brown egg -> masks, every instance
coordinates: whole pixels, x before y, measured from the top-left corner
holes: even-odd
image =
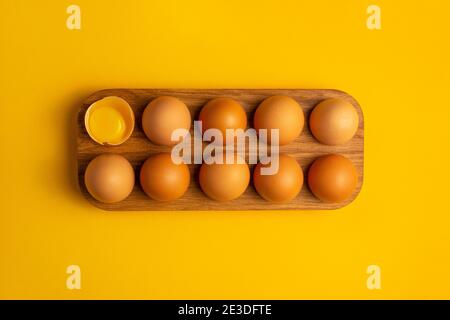
[[[151,101],[144,110],[142,117],[142,126],[145,133],[149,140],[156,144],[161,145],[171,146],[179,143],[182,139],[172,141],[171,136],[174,130],[179,129],[184,129],[189,130],[191,123],[191,115],[186,105],[180,100],[174,97],[166,96],[161,96]]]
[[[287,202],[295,198],[301,190],[303,183],[303,173],[301,168],[295,158],[285,154],[280,154],[279,157],[278,171],[273,175],[261,175],[261,168],[270,167],[270,164],[264,164],[258,163],[254,170],[253,177],[254,185],[259,195],[266,200],[272,202]]]
[[[312,111],[309,122],[311,131],[315,138],[323,144],[332,145],[340,145],[345,143],[351,139],[355,134],[358,128],[359,120],[358,113],[352,104],[344,100],[331,98],[333,99],[327,99],[319,103]]]
[[[226,142],[226,129],[241,129],[245,130],[247,125],[247,116],[243,107],[235,100],[230,98],[223,97],[210,100],[202,109],[199,115],[199,120],[202,121],[202,131],[204,132],[208,129],[218,129],[222,134],[224,145]]]
[[[315,196],[324,202],[335,203],[341,202],[347,199],[352,195],[356,188],[357,182],[357,172],[352,162],[344,156],[336,154],[331,154],[317,158],[310,167],[308,175],[308,181],[309,187]]]
[[[199,180],[202,191],[211,199],[219,201],[229,201],[237,198],[244,193],[249,183],[250,177],[250,173],[248,165],[245,163],[240,164],[235,161],[235,163],[229,164],[224,163],[222,164],[209,164],[203,163],[200,169]]]
[[[127,159],[122,156],[115,154],[102,154],[91,160],[86,169],[84,178],[86,187],[89,193],[97,200],[104,203],[114,203],[124,200],[131,192],[133,188],[135,180],[135,177],[133,168]]]
[[[188,167],[185,163],[176,164],[172,161],[170,153],[161,153],[152,156],[147,159],[141,167],[140,176],[140,180],[141,186],[146,194],[152,199],[160,201],[167,201],[174,200],[181,197],[187,191],[190,181],[190,172]]]
[[[267,129],[268,138],[266,142],[271,143],[272,139],[270,133],[270,129],[279,129],[279,145],[284,145],[288,144],[297,138],[301,133],[304,126],[304,114],[302,108],[297,101],[290,97],[286,96],[271,96],[263,101],[258,107],[254,116],[254,127],[257,131],[261,129]]]

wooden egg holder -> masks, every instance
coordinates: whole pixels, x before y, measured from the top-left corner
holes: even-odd
[[[78,129],[77,138],[77,163],[80,189],[83,195],[94,205],[102,209],[117,211],[184,211],[269,210],[313,210],[334,209],[342,207],[352,202],[357,196],[360,191],[363,181],[364,139],[364,121],[362,111],[357,101],[346,93],[336,90],[319,89],[315,90],[305,89],[106,89],[95,93],[85,100],[78,114],[77,125]],[[288,145],[280,147],[280,153],[286,153],[296,158],[304,172],[305,180],[302,190],[296,198],[287,203],[270,203],[260,197],[257,193],[251,181],[245,193],[238,198],[228,202],[218,202],[210,199],[201,191],[198,180],[198,171],[201,165],[189,165],[191,173],[191,183],[186,193],[179,199],[168,202],[159,202],[151,199],[144,193],[139,184],[139,171],[142,164],[150,155],[162,152],[171,152],[171,147],[159,146],[155,145],[149,141],[142,130],[141,121],[142,113],[148,102],[157,97],[164,95],[174,96],[182,100],[190,110],[192,119],[196,120],[203,105],[208,101],[217,97],[230,97],[239,101],[247,112],[249,126],[252,126],[253,114],[260,102],[271,95],[285,95],[293,98],[300,103],[305,114],[305,126],[300,136],[294,141]],[[84,172],[89,162],[95,157],[104,153],[117,153],[127,158],[135,169],[136,182],[132,192],[126,199],[118,203],[108,204],[102,203],[96,200],[88,193],[84,181]],[[316,198],[309,189],[307,183],[307,172],[310,165],[317,157],[332,153],[337,153],[343,155],[352,161],[358,173],[358,183],[355,191],[351,197],[344,202],[335,204],[325,203]],[[94,102],[108,96],[118,96],[126,100],[133,109],[136,121],[134,131],[129,139],[119,146],[104,146],[93,141],[89,136],[84,125],[84,118],[87,108]],[[359,115],[359,127],[353,139],[341,146],[329,146],[321,144],[312,136],[308,125],[309,115],[315,105],[326,98],[339,98],[350,102],[356,109]]]

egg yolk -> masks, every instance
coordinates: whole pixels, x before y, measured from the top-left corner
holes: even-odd
[[[89,125],[91,133],[97,140],[106,143],[114,143],[120,141],[123,137],[125,133],[126,126],[125,121],[119,111],[113,108],[106,106],[101,106],[95,109],[94,109],[90,116],[89,121]]]

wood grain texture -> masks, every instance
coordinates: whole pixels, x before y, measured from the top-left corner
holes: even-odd
[[[353,201],[360,191],[363,181],[364,139],[364,120],[360,106],[354,98],[347,94],[338,90],[282,89],[107,89],[95,93],[85,100],[78,114],[77,153],[77,160],[80,191],[91,203],[100,208],[107,210],[122,211],[184,211],[205,211],[214,210],[218,211],[233,210],[311,210],[334,209],[342,207]],[[139,185],[139,170],[141,165],[150,155],[161,152],[170,152],[170,147],[156,146],[149,141],[143,132],[141,124],[141,115],[148,102],[160,95],[170,95],[181,99],[189,107],[193,119],[197,119],[200,109],[208,100],[222,96],[232,97],[240,102],[246,110],[250,125],[252,122],[253,114],[260,102],[271,95],[287,95],[297,100],[302,106],[305,113],[305,127],[302,133],[295,141],[288,145],[280,147],[280,152],[289,154],[297,159],[303,169],[305,176],[305,183],[299,195],[289,203],[281,204],[270,203],[261,198],[256,192],[251,182],[245,193],[239,198],[229,202],[217,202],[209,199],[202,193],[198,181],[198,175],[199,165],[190,165],[191,175],[191,183],[189,189],[182,198],[169,202],[157,202],[147,197]],[[136,177],[136,185],[128,198],[118,203],[110,204],[104,204],[96,200],[87,192],[84,182],[84,172],[90,160],[103,153],[117,153],[126,157],[131,163],[135,169]],[[335,204],[324,203],[317,199],[309,190],[306,181],[308,168],[316,157],[331,153],[339,153],[349,158],[354,164],[358,173],[358,185],[352,197],[343,203]],[[97,144],[88,135],[84,126],[84,116],[89,105],[98,100],[111,95],[122,97],[130,104],[135,113],[136,122],[133,134],[126,142],[119,146],[105,146]],[[353,139],[343,146],[327,146],[319,143],[311,134],[307,124],[310,112],[317,103],[326,98],[340,98],[348,101],[354,105],[359,115],[359,127]]]

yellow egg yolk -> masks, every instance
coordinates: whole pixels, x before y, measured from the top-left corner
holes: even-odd
[[[122,140],[124,136],[126,130],[126,126],[125,121],[123,117],[119,111],[114,108],[104,105],[94,109],[90,115],[89,120],[89,125],[91,133],[97,141],[101,141],[103,143],[116,143]]]

